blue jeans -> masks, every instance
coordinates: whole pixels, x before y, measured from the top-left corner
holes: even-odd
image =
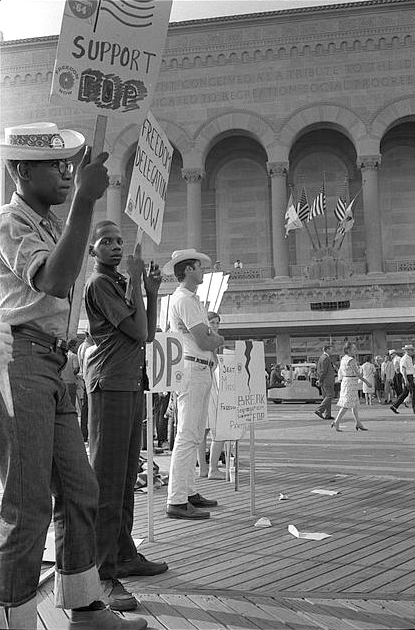
[[[140,452],[144,397],[143,391],[125,391],[103,390],[99,388],[88,394],[89,422],[89,442],[91,463],[99,483],[99,499],[98,514],[96,523],[97,561],[100,577],[106,579],[115,577],[117,564],[121,561],[133,559],[138,553],[131,534],[134,520],[134,486],[137,478]]]
[[[5,490],[0,510],[0,606],[17,606],[29,601],[36,593],[47,532],[52,514],[52,494],[54,498],[54,523],[56,547],[56,570],[55,593],[56,605],[66,608],[80,607],[100,598],[101,589],[95,562],[96,554],[94,528],[98,495],[98,485],[88,461],[76,414],[59,373],[66,363],[66,355],[60,350],[49,346],[43,341],[38,343],[15,333],[13,351],[14,360],[9,368],[16,417],[9,418],[0,400],[0,478]]]

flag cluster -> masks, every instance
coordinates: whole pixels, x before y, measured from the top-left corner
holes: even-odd
[[[288,237],[289,232],[306,227],[308,233],[308,228],[306,224],[311,221],[316,217],[326,215],[327,208],[324,180],[320,191],[315,198],[310,207],[308,201],[305,186],[303,186],[300,198],[295,204],[292,191],[291,192],[285,215],[286,223],[285,222],[286,238]],[[354,224],[354,217],[352,209],[354,202],[358,195],[356,195],[350,203],[346,206],[346,181],[345,184],[345,189],[337,200],[334,210],[334,215],[338,222],[333,242],[337,239],[342,237],[351,230]],[[309,235],[314,248],[313,241],[310,234]]]

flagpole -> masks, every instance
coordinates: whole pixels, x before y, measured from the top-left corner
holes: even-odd
[[[327,249],[328,247],[328,234],[327,209],[326,204],[324,204],[323,209],[324,209],[325,221],[325,245]],[[326,198],[325,185],[325,173],[323,170],[323,200],[324,202]]]
[[[352,208],[355,201],[362,191],[366,180],[365,179],[362,183],[362,185],[356,194],[351,203],[350,206]],[[341,248],[345,238],[347,232],[345,232],[342,237],[341,241],[337,249],[337,251],[340,251]]]
[[[338,220],[337,222],[336,229],[333,236],[333,239],[331,247],[334,248],[336,239],[337,232],[340,225],[340,221]],[[344,179],[344,195],[343,199],[345,202],[346,196],[346,189],[348,181],[348,179],[346,176]]]
[[[304,222],[302,222],[304,227],[306,228],[306,231],[310,240],[312,247],[315,252],[317,251],[317,249],[312,238],[310,231],[306,222],[305,220]],[[290,191],[294,198],[293,186],[290,183],[289,185]],[[303,185],[305,191],[305,182],[303,182]],[[308,204],[308,199],[307,201],[307,206]]]
[[[315,222],[315,218],[313,215],[313,224],[317,239],[318,246],[320,249],[322,248],[321,241],[320,241],[318,233]]]

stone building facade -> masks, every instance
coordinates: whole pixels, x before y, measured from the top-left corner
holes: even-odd
[[[232,276],[221,307],[224,334],[229,338],[257,338],[265,340],[268,361],[314,360],[323,342],[331,337],[338,353],[345,337],[357,340],[361,354],[380,353],[415,339],[415,0],[371,0],[345,5],[332,5],[176,23],[170,25],[152,110],[175,148],[160,247],[145,239],[144,255],[163,264],[175,248],[199,247]],[[37,120],[54,120],[62,127],[74,127],[92,141],[94,120],[76,107],[51,105],[48,100],[58,37],[2,42],[1,127]],[[121,225],[129,249],[133,245],[136,228],[124,211],[139,129],[133,125],[122,128],[114,119],[107,130],[106,148],[109,152],[110,188],[97,205],[96,219],[109,217]],[[310,204],[324,181],[327,198],[327,214],[285,238],[284,218],[290,191],[298,198],[304,185]],[[343,193],[348,201],[355,197],[355,225],[340,244],[334,241],[337,222],[333,212],[338,196]],[[13,186],[2,166],[2,202],[8,198]],[[164,279],[162,293],[173,291],[172,278]],[[242,269],[233,269],[237,258],[243,262]],[[65,217],[66,206],[58,210]]]

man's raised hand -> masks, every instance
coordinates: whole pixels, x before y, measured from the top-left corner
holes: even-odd
[[[103,195],[109,183],[109,179],[107,169],[104,165],[109,156],[108,152],[103,152],[91,161],[91,148],[87,146],[76,172],[75,181],[75,185],[77,193],[89,201],[94,202]]]

